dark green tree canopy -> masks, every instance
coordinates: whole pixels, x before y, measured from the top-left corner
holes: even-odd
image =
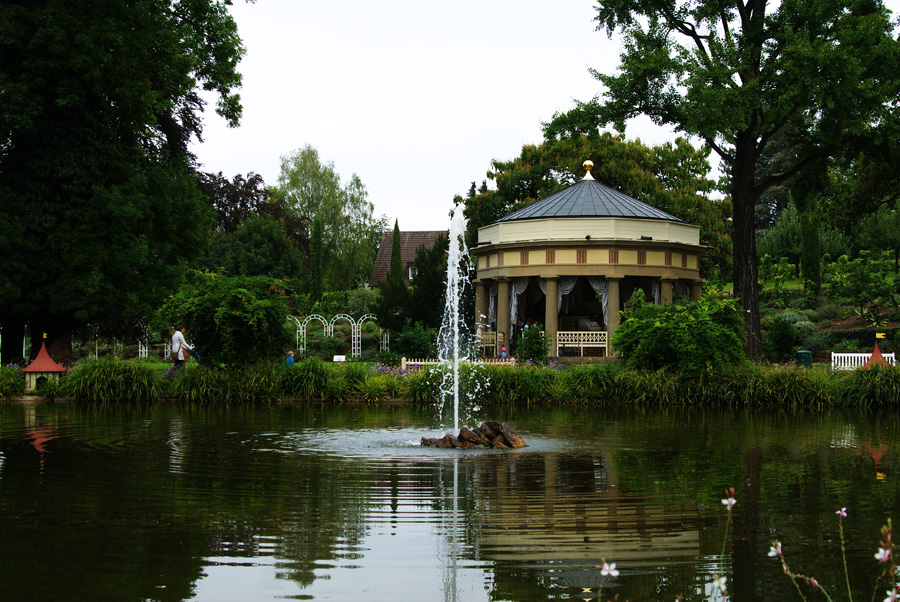
[[[242,111],[235,90],[242,80],[235,68],[244,51],[225,0],[166,0],[136,3],[123,0],[37,0],[0,2],[0,238],[7,254],[0,268],[0,326],[13,334],[30,324],[33,333],[48,332],[48,344],[63,361],[69,356],[71,329],[89,323],[102,324],[114,315],[119,323],[135,323],[146,315],[180,279],[184,261],[198,256],[208,242],[211,218],[198,191],[188,141],[201,135],[201,89],[218,92],[217,112],[236,125]]]

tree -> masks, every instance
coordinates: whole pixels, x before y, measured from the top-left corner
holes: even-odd
[[[384,217],[377,221],[373,216],[374,207],[368,200],[366,188],[355,173],[345,187],[331,162],[323,163],[316,149],[308,145],[282,158],[276,197],[282,200],[293,215],[310,225],[316,216],[322,221],[323,290],[347,290],[366,279],[371,271],[380,237],[385,226]]]
[[[322,219],[317,216],[313,218],[311,235],[309,268],[308,273],[308,288],[310,296],[310,301],[314,303],[318,302],[322,297],[323,288],[322,284],[324,257]]]
[[[233,366],[280,358],[293,341],[294,331],[288,325],[289,308],[282,281],[265,277],[230,277],[214,274],[196,272],[190,275],[186,283],[160,307],[155,316],[154,325],[163,332],[180,324],[186,327],[188,338],[200,354],[204,363],[215,366],[222,364]]]
[[[415,262],[416,272],[415,277],[410,288],[410,296],[408,316],[413,323],[421,323],[432,329],[437,329],[441,327],[444,311],[444,300],[447,276],[447,255],[449,243],[447,235],[441,234],[431,248],[423,245],[417,249]]]
[[[216,215],[216,230],[228,233],[234,233],[242,223],[252,216],[257,216],[266,213],[266,207],[270,194],[261,176],[250,171],[246,178],[240,174],[235,175],[231,182],[220,173],[216,174],[200,172],[198,176],[199,188],[215,211]]]
[[[784,0],[776,5],[762,0],[604,0],[597,8],[598,29],[624,34],[624,45],[618,74],[593,73],[606,87],[603,103],[597,98],[564,115],[558,115],[545,126],[545,135],[552,137],[565,133],[593,131],[612,122],[621,132],[627,119],[641,114],[703,140],[725,163],[730,183],[735,294],[741,299],[747,326],[747,352],[752,356],[761,352],[754,214],[758,199],[764,191],[793,177],[812,163],[834,155],[853,141],[884,137],[880,125],[891,121],[891,104],[900,94],[900,81],[895,76],[900,66],[900,43],[892,37],[890,14],[881,0]],[[798,149],[779,172],[760,177],[756,171],[761,156],[774,136],[802,120],[804,124],[787,142]]]
[[[210,216],[197,189],[193,159],[187,143],[201,134],[202,89],[218,92],[217,111],[235,126],[241,114],[239,98],[233,91],[241,82],[236,66],[244,51],[226,3],[211,0],[146,2],[44,0],[0,3],[0,238],[5,259],[0,266],[0,326],[3,330],[4,361],[28,324],[37,343],[46,331],[48,348],[57,360],[70,361],[72,331],[90,324],[122,334],[148,314],[179,281],[187,260],[197,257],[207,244]]]
[[[400,333],[405,324],[409,302],[409,291],[403,279],[403,271],[400,234],[398,222],[395,220],[392,243],[390,267],[386,279],[379,287],[380,296],[376,304],[375,312],[380,326],[394,332]]]
[[[477,229],[574,183],[584,175],[583,162],[588,158],[594,162],[593,176],[606,184],[675,216],[700,226],[702,242],[711,247],[702,266],[706,273],[714,266],[721,271],[729,266],[727,219],[730,209],[729,203],[712,197],[716,184],[709,176],[708,150],[693,148],[684,138],[656,147],[647,147],[639,141],[626,141],[625,136],[594,132],[588,135],[563,136],[543,142],[540,146],[524,145],[520,156],[510,161],[493,161],[489,177],[496,182],[496,190],[488,190],[485,185],[477,194],[473,182],[467,199],[456,198],[457,204],[464,204],[469,227],[468,245],[473,245]]]
[[[243,222],[234,233],[228,234],[217,233],[210,255],[219,259],[221,266],[228,275],[265,276],[283,280],[299,277],[302,266],[301,255],[285,232],[282,224],[271,217],[252,215]]]

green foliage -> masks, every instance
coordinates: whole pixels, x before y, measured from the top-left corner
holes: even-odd
[[[322,361],[316,357],[310,357],[296,363],[291,367],[286,367],[282,376],[281,385],[285,395],[294,398],[305,400],[320,398],[327,389],[327,384],[330,376],[330,372]]]
[[[150,402],[158,400],[162,391],[162,378],[159,372],[146,364],[100,359],[80,364],[65,378],[63,389],[64,394],[80,402],[113,403],[140,402]]]
[[[301,255],[286,233],[282,224],[269,216],[251,216],[238,226],[233,234],[217,233],[214,237],[210,255],[228,274],[250,276],[267,276],[280,279],[296,278],[301,272]],[[214,263],[207,260],[208,265]]]
[[[517,359],[521,362],[545,363],[548,357],[550,345],[550,340],[548,335],[544,332],[542,324],[536,324],[522,330],[515,352]]]
[[[855,307],[861,315],[871,309],[893,304],[895,300],[894,288],[889,279],[889,264],[881,257],[876,256],[864,250],[858,258],[851,261],[845,254],[829,267],[832,277],[829,286],[828,297],[833,300],[846,303]]]
[[[718,290],[708,289],[700,301],[685,301],[658,306],[646,303],[639,288],[631,299],[632,309],[624,313],[621,324],[613,336],[612,345],[619,353],[621,360],[629,367],[652,370],[668,369],[684,374],[697,374],[710,370],[719,370],[741,361],[743,357],[741,334],[744,326],[737,304]]]
[[[436,333],[433,328],[427,327],[420,323],[417,323],[413,326],[407,325],[400,333],[394,336],[391,342],[391,347],[394,352],[398,354],[409,358],[420,359],[433,358],[437,356],[435,344],[436,338]]]
[[[172,329],[176,324],[183,324],[187,330],[187,339],[196,346],[206,364],[231,366],[254,363],[266,359],[279,359],[292,342],[294,333],[288,326],[288,300],[279,281],[264,277],[229,277],[212,274],[193,273],[186,283],[157,312],[154,325],[160,330]]]
[[[442,322],[445,306],[444,298],[445,294],[447,274],[447,253],[449,244],[448,237],[442,234],[431,248],[423,245],[417,249],[415,261],[416,273],[410,289],[409,309],[407,315],[412,322],[420,322],[430,328],[439,329]]]
[[[24,393],[25,382],[24,373],[14,367],[0,366],[0,401],[7,400]]]
[[[307,289],[309,292],[311,303],[317,303],[322,298],[325,257],[325,251],[323,237],[322,217],[317,215],[313,218],[310,239],[309,262],[309,269],[307,273]]]
[[[794,350],[794,346],[797,339],[797,334],[791,321],[781,316],[776,316],[765,338],[765,347],[766,353],[770,360],[774,362],[782,363],[791,359]]]
[[[191,366],[177,372],[170,388],[173,395],[178,401],[203,404],[243,404],[269,403],[279,400],[284,396],[281,380],[281,373],[288,368],[280,364],[257,363],[236,368],[223,369],[200,366]]]
[[[217,112],[236,126],[242,111],[235,91],[242,81],[236,66],[244,52],[234,22],[223,3],[211,1],[138,3],[114,0],[107,2],[63,2],[3,3],[0,13],[3,42],[0,46],[0,243],[0,305],[4,320],[27,320],[36,332],[48,331],[48,345],[58,338],[65,341],[73,329],[90,323],[113,335],[124,335],[151,312],[179,280],[186,261],[198,257],[207,243],[213,215],[198,191],[189,143],[202,133],[200,89],[218,94]]]
[[[393,232],[391,255],[391,264],[385,281],[380,284],[379,289],[380,295],[375,310],[378,322],[382,328],[395,332],[401,331],[405,324],[407,311],[409,304],[409,291],[403,279],[403,268],[401,254],[401,243],[399,225],[396,220]]]
[[[318,219],[321,227],[321,237],[314,232],[311,237],[309,261],[312,271],[318,271],[316,264],[321,264],[320,280],[310,279],[308,285],[324,290],[349,290],[368,279],[385,224],[384,218],[374,219],[374,206],[368,200],[367,190],[355,173],[344,186],[332,162],[323,163],[316,148],[307,145],[281,158],[281,170],[275,195],[276,199],[283,199],[293,216],[316,227],[314,219]]]

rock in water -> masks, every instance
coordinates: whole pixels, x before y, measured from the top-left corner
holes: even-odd
[[[527,447],[527,444],[521,436],[507,424],[493,421],[486,421],[473,431],[463,426],[456,438],[449,433],[440,439],[422,437],[420,445],[424,447],[449,448],[486,448],[509,449]]]

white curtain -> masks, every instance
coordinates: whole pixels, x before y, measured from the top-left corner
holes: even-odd
[[[608,324],[608,283],[606,279],[598,276],[589,276],[588,279],[592,288],[601,298],[603,317],[604,325]]]
[[[661,305],[661,285],[659,280],[653,280],[652,283],[652,293],[653,301],[655,305]]]
[[[492,280],[489,295],[489,304],[487,320],[489,324],[495,324],[497,316],[498,280]]]
[[[526,289],[528,285],[529,279],[528,277],[514,278],[510,284],[510,328],[512,329],[517,322],[518,304],[518,298]]]
[[[571,293],[574,288],[577,281],[577,276],[562,276],[558,279],[557,302],[558,314],[561,310],[562,306],[562,297]]]

